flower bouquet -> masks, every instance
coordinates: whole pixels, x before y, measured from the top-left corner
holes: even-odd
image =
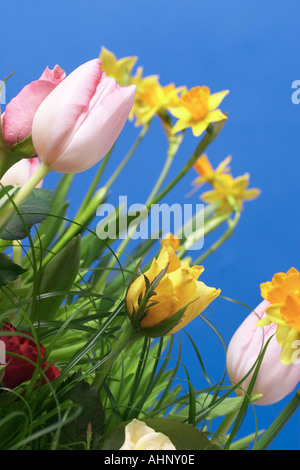
[[[265,432],[255,428],[252,434],[239,437],[238,431],[249,407],[276,403],[294,390],[300,378],[298,354],[300,339],[300,272],[292,266],[288,272],[274,274],[273,279],[261,284],[262,303],[254,310],[249,308],[247,317],[224,350],[227,366],[221,380],[213,384],[206,373],[201,354],[202,345],[187,334],[197,359],[195,365],[207,380],[207,387],[198,389],[189,375],[190,364],[182,363],[180,334],[190,322],[203,322],[215,329],[204,314],[222,295],[218,287],[205,285],[205,258],[223,247],[239,222],[246,201],[259,197],[259,189],[249,189],[249,173],[233,178],[230,171],[230,155],[214,169],[208,157],[208,147],[219,135],[228,118],[220,108],[229,91],[212,93],[207,86],[177,87],[173,84],[162,86],[157,75],[143,76],[142,66],[133,73],[137,57],[119,58],[103,47],[99,58],[87,62],[68,75],[57,64],[52,70],[47,67],[39,79],[29,84],[7,104],[1,115],[0,146],[1,187],[0,192],[0,280],[1,288],[0,333],[0,450],[163,450],[174,451],[266,449],[300,404],[299,392]],[[147,134],[151,135],[151,124],[155,119],[160,121],[167,148],[165,162],[145,203],[124,210],[124,197],[116,209],[109,201],[110,192],[119,193],[115,182]],[[182,221],[183,200],[174,207],[174,228],[170,228],[170,207],[162,201],[185,175],[191,175],[192,192],[200,191],[200,203],[194,215],[187,207]],[[114,161],[114,170],[107,181],[103,180],[103,172],[114,157],[115,144],[127,120],[133,121],[137,133],[135,141],[121,161]],[[74,218],[68,219],[68,194],[77,174],[93,168],[95,172]],[[194,150],[186,158],[176,177],[168,181],[169,171],[186,133],[192,133],[195,139]],[[54,191],[47,189],[47,175],[51,172],[62,174]],[[207,247],[202,240],[212,232],[220,235]],[[186,377],[184,383],[178,379],[178,369],[183,367]],[[163,215],[163,228],[153,222]],[[106,216],[95,225],[95,215]]]

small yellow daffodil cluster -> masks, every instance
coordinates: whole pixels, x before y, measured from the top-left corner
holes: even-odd
[[[259,196],[260,190],[256,188],[248,189],[250,174],[246,173],[235,178],[229,173],[230,169],[228,166],[231,160],[231,156],[226,157],[217,167],[216,169],[213,168],[206,154],[202,154],[196,161],[194,165],[194,170],[200,175],[191,183],[196,187],[200,187],[205,183],[209,183],[213,189],[202,194],[201,193],[201,198],[204,202],[211,203],[219,203],[218,212],[225,213],[230,213],[234,210],[239,211],[243,210],[243,202],[249,200],[253,199]]]
[[[147,126],[155,115],[159,116],[167,133],[172,135],[191,127],[194,136],[198,137],[206,130],[209,124],[227,119],[226,115],[221,112],[218,108],[225,97],[230,92],[227,90],[212,94],[210,90],[207,86],[196,86],[188,90],[184,86],[178,87],[171,83],[163,87],[159,81],[159,76],[153,75],[143,77],[143,67],[138,67],[135,75],[132,75],[132,70],[137,61],[136,57],[126,57],[118,60],[114,54],[103,47],[101,50],[100,59],[102,63],[102,70],[109,76],[114,77],[120,85],[125,85],[134,84],[136,87],[136,92],[135,101],[130,116],[131,120],[135,120],[135,126]],[[174,126],[171,116],[176,117],[177,121]]]
[[[265,309],[266,316],[257,323],[258,327],[268,325],[273,322],[277,325],[276,334],[277,341],[282,348],[280,361],[284,364],[289,364],[298,358],[297,353],[300,343],[300,273],[296,268],[292,267],[286,273],[282,272],[277,273],[273,276],[272,280],[261,284],[261,296],[271,304]]]

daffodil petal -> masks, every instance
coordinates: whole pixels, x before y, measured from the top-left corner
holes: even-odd
[[[225,97],[228,95],[229,91],[230,90],[226,90],[224,91],[218,92],[210,95],[208,103],[209,109],[210,110],[214,110],[219,107],[219,106]]]

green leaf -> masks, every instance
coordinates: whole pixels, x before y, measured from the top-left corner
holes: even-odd
[[[26,271],[21,267],[12,261],[6,254],[2,253],[0,253],[0,285],[5,285],[10,283],[13,281],[20,275]]]
[[[62,219],[64,218],[69,204],[66,200],[67,195],[74,177],[74,174],[64,174],[61,178],[52,196],[50,206],[49,215],[40,225],[38,231],[38,235],[36,235],[35,240],[37,243],[39,238],[42,240],[42,245],[43,249],[47,249],[61,228],[66,222]]]
[[[35,306],[33,316],[42,320],[49,320],[53,319],[59,307],[67,295],[68,292],[72,287],[78,273],[80,262],[80,250],[81,240],[80,235],[72,239],[63,249],[52,258],[42,271],[38,292],[41,297]]]
[[[242,404],[244,398],[242,396],[238,397],[230,397],[222,398],[222,397],[215,399],[213,394],[203,393],[196,397],[196,414],[199,414],[205,416],[205,419],[210,420],[224,416],[230,414],[239,410]],[[176,407],[172,413],[172,415],[178,419],[184,419],[188,410],[188,406],[184,407],[180,405]],[[253,403],[262,395],[253,395],[251,398],[251,402]],[[179,411],[175,412],[177,408]],[[204,411],[207,409],[207,412]]]
[[[161,337],[167,335],[181,320],[183,316],[186,309],[191,302],[190,303],[176,312],[176,313],[155,325],[151,327],[141,328],[142,333],[147,336],[154,338]]]
[[[20,240],[26,238],[28,230],[34,225],[40,222],[46,218],[50,210],[50,204],[52,191],[40,188],[35,188],[21,205],[19,209],[20,215],[16,214],[9,223],[4,231],[1,233],[0,238],[7,240]]]
[[[60,404],[64,401],[68,400],[79,406],[81,409],[79,416],[62,428],[59,441],[59,445],[65,445],[69,446],[74,450],[84,450],[84,444],[90,439],[90,449],[94,450],[98,447],[104,431],[104,412],[100,398],[96,391],[90,384],[83,380],[78,380],[70,389],[68,386],[74,379],[75,375],[73,375],[65,382],[60,386],[61,394],[59,396]],[[91,428],[92,436],[88,435],[88,430]],[[64,394],[63,392],[64,386],[67,390]],[[76,445],[72,445],[72,443],[76,443]]]
[[[35,154],[34,146],[33,145],[32,140],[32,136],[30,135],[23,140],[24,141],[18,142],[16,143],[9,148],[10,151],[18,155],[18,157],[27,158],[33,158]]]
[[[220,448],[212,444],[203,433],[193,426],[176,420],[161,418],[156,418],[152,419],[145,419],[141,420],[148,426],[158,432],[160,432],[169,437],[169,438],[177,450],[221,450]],[[125,427],[129,422],[125,422],[110,431],[101,444],[101,450],[116,450],[120,449],[124,442],[125,438]]]

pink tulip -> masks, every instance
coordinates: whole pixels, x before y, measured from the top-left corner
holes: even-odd
[[[52,71],[47,67],[38,81],[32,82],[24,87],[19,94],[8,103],[4,112],[1,116],[2,130],[5,141],[8,147],[23,140],[31,134],[32,130],[32,122],[37,109],[43,101],[65,77],[65,73],[57,64]]]
[[[6,171],[1,180],[1,184],[5,186],[8,185],[16,185],[23,186],[36,171],[40,164],[38,158],[27,158],[29,159],[24,158],[16,163]],[[40,182],[37,187],[41,187],[43,182]]]
[[[297,385],[300,379],[300,362],[299,360],[287,365],[281,363],[280,358],[281,348],[277,342],[275,334],[277,326],[273,323],[268,326],[262,327],[257,327],[255,323],[265,315],[265,308],[271,304],[267,301],[263,301],[258,306],[246,319],[237,330],[233,336],[230,342],[227,353],[227,369],[230,380],[234,384],[240,382],[253,366],[263,348],[266,344],[269,338],[272,336],[264,355],[252,393],[264,395],[255,402],[260,405],[266,405],[276,403],[292,392]],[[256,367],[253,370],[249,375],[236,390],[236,394],[243,395],[243,390],[246,392]]]
[[[32,135],[34,147],[42,162],[46,163],[52,170],[63,173],[77,173],[88,169],[98,162],[109,150],[117,138],[125,124],[134,102],[135,92],[135,85],[121,87],[113,78],[107,76],[101,69],[101,63],[100,59],[94,59],[82,65],[75,70],[43,101],[34,118]]]

